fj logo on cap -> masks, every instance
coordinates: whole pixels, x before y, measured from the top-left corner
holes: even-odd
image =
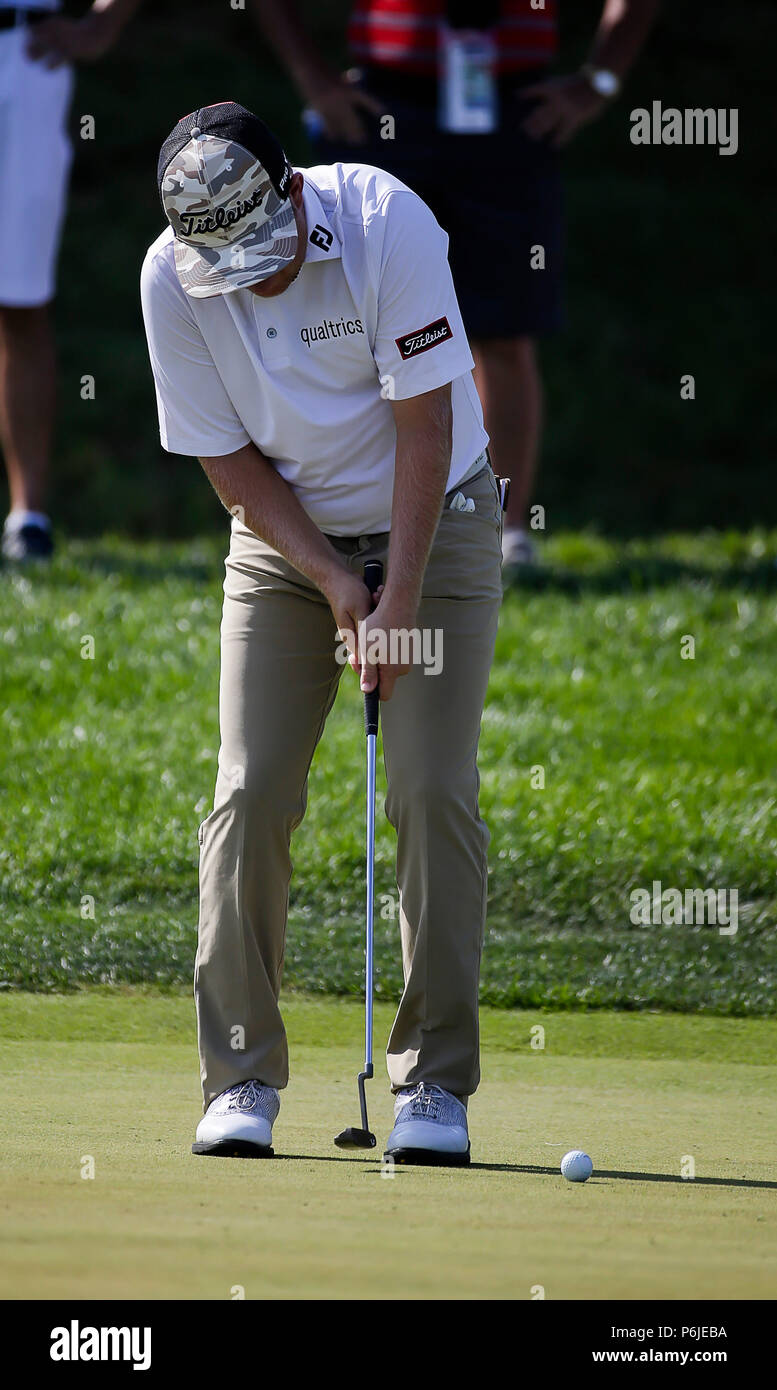
[[[448,321],[445,316],[422,328],[395,340],[402,358],[408,359],[428,350],[442,342],[452,338],[453,334]]]
[[[317,223],[310,235],[310,242],[321,249],[328,252],[332,244],[333,236],[331,232]]]

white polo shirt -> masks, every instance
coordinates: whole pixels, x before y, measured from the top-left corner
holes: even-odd
[[[141,275],[142,306],[156,389],[162,445],[169,451],[203,457],[229,455],[252,440],[288,483],[319,529],[333,535],[358,535],[390,530],[396,437],[390,399],[407,399],[452,382],[453,442],[448,488],[463,480],[488,442],[471,373],[473,365],[447,262],[448,239],[423,201],[396,178],[370,165],[338,164],[301,170],[308,235],[307,255],[297,279],[279,296],[265,301],[245,289],[210,298],[192,298],[182,290],[174,267],[172,230],[168,228],[148,250]]]

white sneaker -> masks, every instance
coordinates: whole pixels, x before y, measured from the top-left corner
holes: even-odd
[[[502,562],[504,568],[529,568],[537,566],[538,562],[537,552],[532,538],[523,527],[505,526],[502,539]]]
[[[387,1142],[384,1158],[391,1158],[395,1163],[449,1166],[464,1166],[470,1163],[470,1148],[466,1107],[451,1094],[439,1086],[420,1083],[415,1087],[404,1089],[398,1093],[395,1103],[395,1124]]]
[[[231,1157],[272,1157],[272,1127],[280,1108],[278,1090],[262,1085],[258,1080],[247,1080],[225,1090],[212,1101],[197,1127],[196,1141],[192,1146],[192,1154]]]

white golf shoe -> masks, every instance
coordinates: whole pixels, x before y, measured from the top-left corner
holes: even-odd
[[[503,530],[502,545],[502,562],[504,570],[521,570],[535,568],[538,564],[538,557],[535,545],[529,533],[524,528],[506,525]]]
[[[237,1084],[222,1092],[212,1101],[197,1127],[196,1141],[192,1146],[192,1154],[230,1157],[272,1157],[272,1127],[280,1108],[278,1090],[262,1085],[258,1080],[249,1080]]]
[[[445,1166],[466,1166],[471,1162],[466,1107],[450,1093],[438,1086],[419,1083],[416,1087],[400,1090],[395,1099],[395,1124],[387,1142],[384,1158],[399,1164],[411,1164]]]

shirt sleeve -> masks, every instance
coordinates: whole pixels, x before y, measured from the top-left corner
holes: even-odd
[[[156,393],[161,444],[169,452],[202,457],[215,457],[235,452],[250,441],[220,377],[178,280],[175,270],[163,254],[148,254],[141,275],[141,302]]]
[[[374,355],[385,397],[392,399],[407,399],[437,388],[471,371],[474,365],[460,313],[447,258],[448,238],[425,203],[410,190],[394,190],[387,198],[379,282],[377,324]]]

